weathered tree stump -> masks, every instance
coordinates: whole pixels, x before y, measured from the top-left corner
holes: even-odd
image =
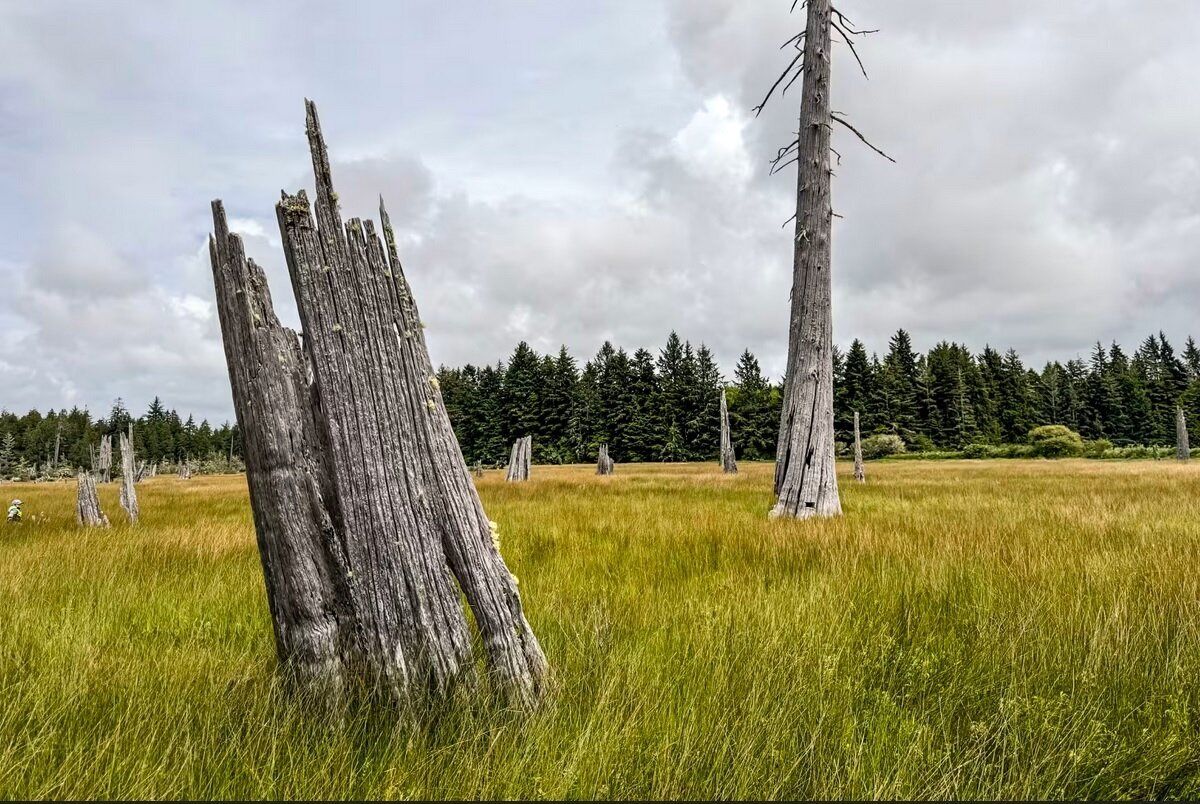
[[[597,475],[608,476],[614,474],[615,465],[614,461],[609,455],[608,444],[600,444],[598,452],[597,471]]]
[[[525,436],[518,439],[514,442],[509,461],[505,481],[512,482],[528,481],[530,474],[531,442],[531,436]]]
[[[484,472],[483,467],[481,462],[477,461],[477,463],[471,468],[471,472],[473,476],[478,477],[484,477]]]
[[[771,516],[799,518],[838,516],[841,512],[835,468],[831,300],[831,241],[830,134],[832,123],[830,108],[831,0],[809,0],[803,50],[803,78],[799,133],[795,144],[798,175],[788,359],[776,460],[775,491],[778,499]]]
[[[119,444],[122,462],[122,485],[120,495],[120,504],[127,514],[131,524],[137,524],[139,516],[139,507],[135,487],[137,481],[136,474],[132,424],[130,424],[128,436],[124,433],[119,434]]]
[[[228,233],[216,202],[217,233],[212,251],[227,356],[251,488],[251,495],[281,661],[305,620],[316,639],[313,659],[328,655],[328,674],[339,680],[351,675],[404,701],[418,690],[442,691],[474,672],[469,623],[459,595],[470,605],[496,686],[515,700],[529,704],[539,695],[548,666],[523,613],[516,583],[499,554],[497,534],[485,514],[449,422],[429,358],[417,310],[397,256],[394,236],[381,203],[382,242],[371,221],[341,221],[315,107],[308,103],[308,133],[316,180],[315,222],[306,194],[284,195],[276,210],[304,334],[303,353],[294,335],[277,324],[261,270],[244,256],[239,238]],[[308,585],[306,594],[297,595],[297,580]]]
[[[1177,406],[1176,424],[1177,436],[1177,459],[1182,462],[1187,462],[1190,458],[1190,449],[1189,438],[1185,414],[1182,407]]]
[[[857,482],[865,482],[865,470],[862,451],[859,422],[859,413],[855,410],[854,415],[854,477]]]
[[[731,436],[725,388],[722,388],[720,400],[720,460],[724,473],[730,474],[738,471],[734,449]]]
[[[109,527],[109,521],[106,515],[101,510],[97,494],[95,478],[90,472],[80,471],[77,477],[77,524],[89,527]]]
[[[179,468],[178,473],[178,478],[181,480],[190,480],[192,475],[190,464],[188,462],[184,462]]]
[[[106,434],[102,436],[97,465],[95,468],[99,473],[101,482],[107,483],[111,481],[112,457],[112,439],[111,434]]]

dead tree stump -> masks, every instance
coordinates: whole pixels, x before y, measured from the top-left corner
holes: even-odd
[[[506,475],[506,481],[513,482],[528,481],[530,474],[531,440],[531,436],[526,436],[517,439],[514,443],[511,453]]]
[[[855,410],[854,415],[854,477],[857,482],[865,482],[865,470],[862,451],[859,421],[859,413]]]
[[[101,482],[107,483],[111,481],[112,457],[112,439],[111,434],[107,434],[102,437],[96,469],[99,473]]]
[[[135,487],[137,480],[136,474],[132,424],[130,424],[128,436],[124,433],[119,434],[119,444],[122,462],[122,485],[120,495],[120,505],[127,513],[131,524],[137,524],[139,516],[139,507]]]
[[[184,462],[179,468],[178,473],[178,478],[181,480],[190,480],[192,474],[190,465],[188,462]]]
[[[731,438],[729,419],[725,388],[721,390],[720,405],[720,460],[724,473],[729,474],[738,472],[734,449]]]
[[[1187,462],[1190,458],[1190,451],[1189,438],[1184,410],[1181,406],[1177,406],[1176,424],[1177,436],[1177,459],[1182,462]]]
[[[318,615],[325,639],[317,640],[338,679],[350,674],[404,702],[419,690],[442,691],[474,672],[470,628],[459,594],[470,605],[496,686],[518,702],[530,703],[539,695],[548,666],[524,615],[515,581],[499,553],[497,532],[485,514],[449,422],[429,358],[418,313],[396,252],[395,239],[381,203],[382,241],[370,221],[341,220],[315,107],[308,103],[308,134],[316,181],[315,220],[304,192],[284,196],[276,208],[289,271],[304,332],[304,351],[274,317],[262,272],[243,256],[240,239],[228,233],[219,214],[213,256],[226,352],[251,484],[251,496],[281,659],[298,624],[293,621],[297,580],[310,584],[312,605],[300,613]]]
[[[604,476],[608,476],[614,473],[615,464],[613,460],[609,455],[608,444],[600,444],[597,465],[597,475]]]
[[[109,527],[109,521],[106,515],[101,510],[97,494],[95,478],[90,472],[80,471],[77,477],[77,524],[89,527]]]

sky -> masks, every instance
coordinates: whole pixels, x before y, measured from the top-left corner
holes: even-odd
[[[727,376],[748,347],[776,380],[785,366],[795,173],[768,174],[769,160],[795,127],[799,92],[775,99],[757,119],[751,111],[790,57],[778,47],[804,24],[788,0],[460,0],[394,0],[347,5],[303,2],[107,3],[20,0],[0,3],[0,407],[14,411],[81,405],[100,415],[120,396],[136,414],[157,394],[170,407],[220,423],[233,415],[206,247],[212,199],[221,197],[250,254],[266,267],[281,318],[296,324],[273,207],[281,189],[311,188],[302,99],[318,103],[344,215],[373,216],[379,193],[387,202],[435,362],[457,365],[502,360],[521,339],[544,353],[565,344],[582,363],[605,341],[658,351],[670,331],[712,348]],[[1161,329],[1178,346],[1192,332],[1200,285],[1200,4],[1192,0],[841,0],[840,8],[857,26],[880,30],[859,43],[867,78],[844,46],[834,47],[832,104],[898,162],[886,162],[841,129],[835,132],[834,339],[845,348],[855,336],[882,354],[891,333],[904,326],[922,351],[943,339],[1019,351],[1029,364],[1087,356],[1096,340],[1130,345]]]

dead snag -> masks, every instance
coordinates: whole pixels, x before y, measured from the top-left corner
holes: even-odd
[[[334,523],[313,411],[309,369],[296,334],[278,322],[263,270],[245,255],[241,238],[229,232],[221,201],[213,201],[214,234],[209,243],[218,310],[237,419],[241,432],[251,504],[279,664],[287,679],[306,691],[322,692],[336,700],[344,684],[343,631],[354,628],[341,597],[351,581]],[[188,459],[180,465],[179,479],[188,481],[193,473]]]
[[[1183,408],[1177,406],[1176,424],[1177,436],[1177,460],[1184,462],[1188,461],[1190,457],[1190,451],[1189,438],[1185,414]]]
[[[506,480],[510,482],[528,481],[530,474],[531,436],[526,436],[517,439],[514,443],[510,457],[506,476]]]
[[[90,472],[80,471],[77,477],[77,523],[82,526],[93,527],[109,527],[109,521],[106,515],[101,510],[97,494],[95,478]]]
[[[538,697],[547,668],[544,656],[523,614],[516,582],[499,554],[497,533],[484,512],[450,425],[428,354],[418,313],[397,255],[394,236],[381,204],[382,241],[371,221],[341,220],[328,157],[315,107],[308,102],[307,130],[316,180],[315,219],[304,192],[283,196],[276,209],[289,270],[303,327],[305,354],[311,370],[312,405],[332,518],[343,547],[349,582],[339,593],[354,626],[344,636],[356,666],[403,701],[413,689],[442,690],[474,671],[470,627],[459,596],[465,597],[476,622],[494,681],[515,700],[527,703]],[[530,439],[525,437],[523,454],[527,475]],[[248,439],[249,428],[238,420]]]
[[[854,415],[854,477],[857,482],[865,482],[865,470],[862,451],[859,422],[859,413],[855,410]]]
[[[122,466],[122,485],[120,493],[120,505],[126,511],[131,524],[136,524],[139,517],[139,507],[135,487],[137,481],[135,465],[135,458],[133,442],[133,427],[130,423],[128,436],[124,433],[119,433],[119,444]]]
[[[100,481],[106,483],[111,482],[112,456],[112,439],[111,434],[107,434],[102,437],[96,469],[100,475]]]
[[[731,438],[729,419],[725,388],[721,390],[720,405],[720,460],[724,473],[730,474],[738,471],[734,449]]]
[[[828,0],[808,0],[806,30],[788,41],[800,50],[755,110],[760,111],[785,79],[784,91],[803,74],[799,124],[795,140],[777,153],[771,172],[795,162],[798,170],[788,355],[775,470],[776,503],[771,516],[801,518],[841,515],[836,475],[833,406],[831,290],[831,130],[834,123],[842,125],[883,156],[851,124],[830,109],[831,29],[837,31],[857,58],[852,37],[870,32],[854,30]]]
[[[606,476],[614,474],[615,463],[609,455],[608,444],[602,444],[599,446],[597,466],[597,475]]]

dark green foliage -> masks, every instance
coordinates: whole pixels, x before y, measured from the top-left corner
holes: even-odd
[[[1084,443],[1079,434],[1062,425],[1044,425],[1032,429],[1028,435],[1032,456],[1049,458],[1078,457],[1084,453]]]

